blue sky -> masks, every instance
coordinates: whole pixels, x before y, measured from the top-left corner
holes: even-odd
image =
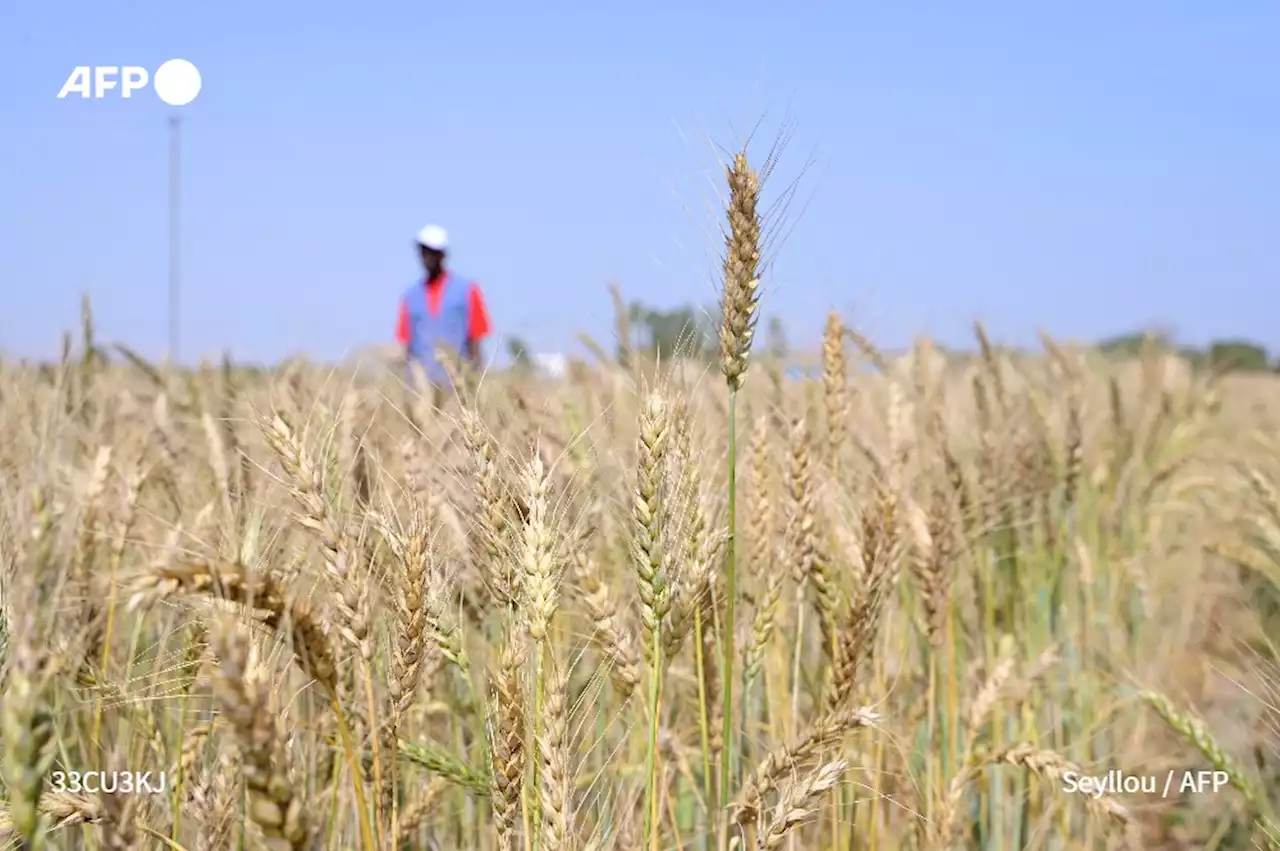
[[[773,189],[796,177],[812,155],[763,303],[799,343],[814,339],[833,304],[884,346],[901,346],[919,332],[962,343],[974,318],[1006,342],[1031,342],[1037,329],[1087,339],[1155,323],[1190,341],[1239,334],[1280,347],[1280,5],[1273,2],[843,3],[776,2],[504,3],[100,3],[4,3],[0,23],[0,349],[25,356],[53,355],[61,329],[75,326],[79,293],[91,292],[102,335],[158,357],[166,349],[166,117],[173,113],[148,91],[130,100],[58,101],[55,95],[75,65],[145,65],[186,57],[201,69],[205,88],[184,115],[183,354],[187,361],[229,347],[244,359],[267,360],[301,350],[326,359],[391,338],[397,296],[418,272],[410,239],[428,221],[450,229],[456,269],[483,283],[499,335],[520,334],[539,349],[573,351],[576,329],[611,338],[610,280],[655,305],[714,300],[718,145],[733,146],[763,116],[763,144],[791,115],[796,128]]]

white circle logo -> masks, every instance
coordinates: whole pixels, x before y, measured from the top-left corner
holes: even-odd
[[[153,78],[153,84],[157,95],[168,106],[184,106],[192,102],[200,92],[202,84],[201,74],[195,65],[185,59],[172,59],[163,63],[156,71]]]

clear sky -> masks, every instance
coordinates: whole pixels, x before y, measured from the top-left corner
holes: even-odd
[[[0,350],[32,357],[55,354],[60,330],[76,326],[79,293],[91,292],[102,335],[158,357],[166,348],[166,107],[148,90],[129,100],[56,99],[75,65],[146,65],[181,56],[201,68],[205,88],[183,114],[183,359],[230,349],[245,359],[267,360],[302,350],[326,359],[391,339],[398,295],[418,273],[411,237],[428,221],[450,230],[455,269],[483,283],[498,335],[520,334],[539,349],[573,351],[576,329],[608,341],[613,329],[607,282],[659,306],[714,299],[718,144],[732,147],[761,116],[764,144],[791,115],[796,127],[772,188],[783,188],[811,158],[765,298],[764,314],[781,316],[796,344],[814,339],[833,304],[884,346],[901,346],[919,332],[962,343],[974,318],[1005,342],[1031,342],[1036,330],[1089,339],[1156,323],[1193,342],[1234,334],[1280,345],[1280,7],[1274,0],[1032,3],[852,2],[506,2],[83,2],[5,2],[0,26]]]

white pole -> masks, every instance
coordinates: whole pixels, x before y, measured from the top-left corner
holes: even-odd
[[[179,213],[180,189],[180,131],[181,119],[176,115],[169,119],[169,285],[168,314],[169,360],[171,367],[177,368],[180,356],[180,311],[181,307]]]

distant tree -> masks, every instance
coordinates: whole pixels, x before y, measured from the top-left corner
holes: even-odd
[[[689,305],[663,310],[635,302],[629,307],[629,315],[635,338],[631,343],[636,351],[667,361],[683,357],[703,357],[709,350],[708,322],[695,307]]]
[[[628,320],[631,331],[631,339],[627,341],[629,348],[633,351],[646,351],[650,345],[648,337],[647,316],[649,309],[642,302],[634,301],[628,307]]]
[[[1243,371],[1267,371],[1269,363],[1268,353],[1265,347],[1246,340],[1218,340],[1211,344],[1208,353],[1208,363],[1211,368],[1222,372]]]
[[[785,326],[781,318],[776,315],[771,315],[767,325],[768,336],[766,347],[771,356],[778,359],[786,359],[790,353],[790,348]]]
[[[1133,357],[1141,354],[1147,345],[1154,345],[1158,348],[1166,350],[1169,346],[1169,342],[1165,334],[1129,333],[1104,339],[1096,344],[1097,350],[1104,354],[1117,357]]]
[[[506,341],[506,349],[514,367],[521,370],[531,368],[533,362],[531,353],[525,340],[517,336],[507,336]]]
[[[1179,357],[1183,358],[1195,369],[1200,369],[1204,367],[1208,360],[1208,355],[1204,351],[1192,346],[1181,346],[1176,350]]]

